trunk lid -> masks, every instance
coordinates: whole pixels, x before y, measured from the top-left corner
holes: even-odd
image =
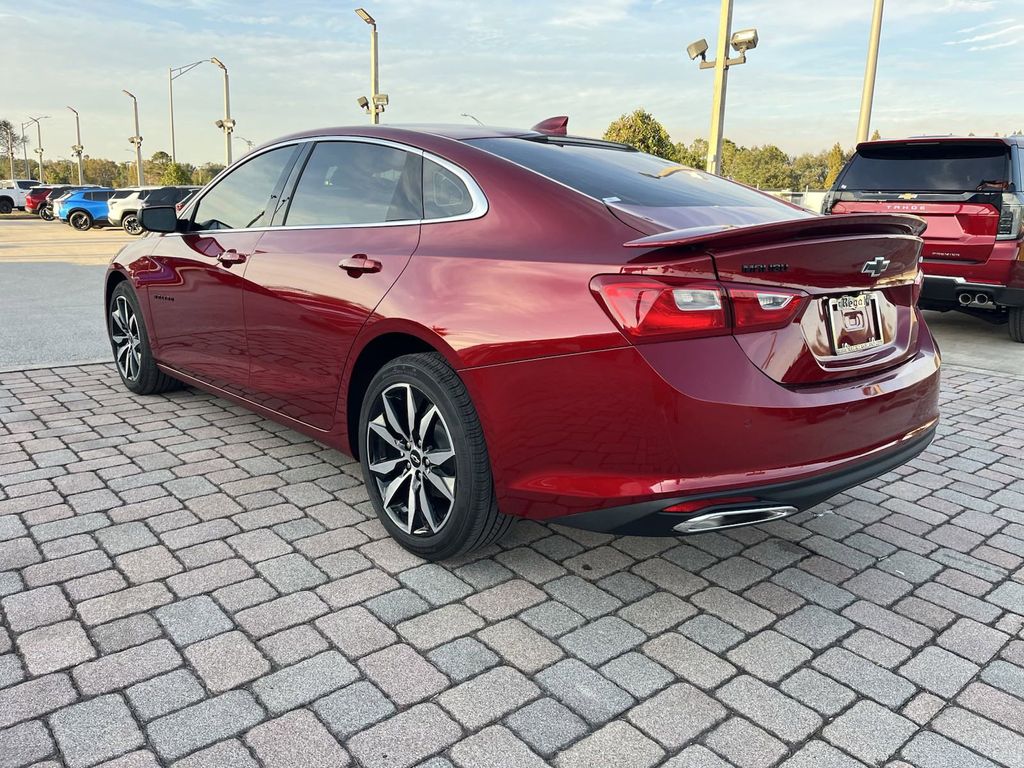
[[[919,259],[925,222],[913,216],[885,214],[853,214],[846,216],[806,218],[741,227],[709,226],[666,232],[627,242],[627,248],[645,249],[623,271],[667,277],[689,273],[694,258],[711,258],[717,278],[732,299],[733,336],[752,362],[774,380],[787,385],[815,384],[859,376],[897,365],[917,352],[919,319],[915,306],[919,285]],[[739,301],[756,301],[766,310],[777,294],[795,293],[794,303],[782,304],[780,327],[744,329],[738,324],[745,311]]]

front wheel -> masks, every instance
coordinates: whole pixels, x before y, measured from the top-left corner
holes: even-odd
[[[128,281],[122,281],[113,290],[108,307],[108,333],[118,372],[124,385],[133,392],[140,394],[156,394],[179,388],[182,384],[164,373],[158,368],[152,353],[145,324],[137,298]]]
[[[1008,326],[1011,339],[1016,342],[1024,343],[1024,307],[1011,307],[1009,311]]]
[[[75,229],[79,231],[88,231],[93,225],[93,220],[90,214],[84,211],[75,211],[69,215],[69,224]]]
[[[402,356],[386,364],[372,379],[361,406],[359,426],[359,448],[364,480],[377,515],[390,534],[406,549],[429,560],[441,560],[477,549],[498,539],[509,527],[513,519],[499,512],[495,499],[491,467],[478,415],[461,380],[441,356],[433,352]]]
[[[129,234],[135,236],[141,235],[144,231],[139,221],[138,215],[134,213],[126,213],[122,218],[121,225],[124,231]]]
[[[47,206],[45,206],[40,209],[39,213],[39,217],[45,221],[51,221],[54,219],[54,215],[52,209]]]
[[[8,214],[12,213],[13,209],[13,203],[10,199],[4,198],[0,200],[0,214]]]

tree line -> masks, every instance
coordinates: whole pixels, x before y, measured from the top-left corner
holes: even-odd
[[[853,152],[836,143],[829,149],[792,156],[773,144],[756,145],[749,147],[741,146],[728,139],[723,139],[721,175],[739,182],[762,189],[820,190],[829,188]],[[632,113],[621,116],[610,124],[604,135],[604,139],[631,145],[642,151],[697,169],[706,170],[708,141],[700,137],[689,143],[673,142],[664,126],[644,109],[637,109]],[[877,129],[871,140],[880,138]]]
[[[225,167],[217,163],[206,163],[198,166],[188,163],[173,163],[169,154],[163,151],[157,151],[148,159],[143,159],[143,176],[145,185],[204,185]],[[83,165],[84,183],[116,188],[137,186],[138,181],[135,160],[119,161],[83,155]],[[30,149],[26,168],[23,145],[27,143],[8,120],[0,120],[0,177],[6,177],[10,172],[10,154],[13,146],[15,178],[26,179],[39,177],[39,164]],[[46,183],[59,184],[78,184],[77,162],[73,159],[44,160],[43,169]]]

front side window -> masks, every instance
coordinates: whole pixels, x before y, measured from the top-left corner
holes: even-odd
[[[446,218],[465,214],[471,211],[473,203],[469,190],[461,179],[451,171],[430,159],[424,159],[423,170],[424,219]]]
[[[200,201],[194,213],[192,230],[242,229],[267,225],[273,213],[271,197],[282,175],[290,166],[296,150],[295,144],[263,153],[246,162],[219,181]]]
[[[419,155],[384,145],[344,141],[329,141],[316,144],[296,186],[284,223],[289,226],[344,225],[370,225],[396,221],[419,220],[422,216],[421,183],[421,159]]]

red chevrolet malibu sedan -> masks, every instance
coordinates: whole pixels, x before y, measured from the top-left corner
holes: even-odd
[[[147,207],[142,224],[154,234],[126,246],[111,262],[104,289],[110,339],[123,383],[139,395],[161,392],[183,383],[209,390],[359,458],[370,499],[386,528],[405,548],[430,559],[449,557],[493,542],[517,516],[618,533],[683,534],[762,522],[786,516],[900,465],[927,447],[936,427],[940,356],[915,304],[920,288],[921,219],[899,215],[816,216],[756,191],[613,143],[572,137],[546,123],[538,131],[439,126],[336,128],[296,134],[263,146],[229,168],[182,209]]]

